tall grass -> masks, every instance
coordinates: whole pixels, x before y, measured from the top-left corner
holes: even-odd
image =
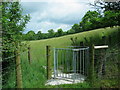
[[[22,71],[23,83],[23,87],[26,88],[40,88],[45,87],[46,75],[45,69],[43,67],[40,61],[38,60],[34,60],[37,58],[33,59],[35,58],[33,56],[32,61],[30,65],[27,57],[27,52],[24,52],[21,56],[22,64],[21,62],[22,66]]]
[[[95,41],[96,39],[96,42],[99,42],[99,39],[100,41],[103,35],[108,36],[114,34],[112,33],[117,33],[118,29],[118,27],[114,27],[114,28],[97,29],[92,31],[90,31],[74,34],[64,36],[60,37],[58,37],[50,39],[40,40],[30,41],[29,43],[31,47],[31,54],[32,62],[33,63],[29,64],[28,59],[27,51],[21,54],[21,58],[22,72],[23,84],[23,88],[38,88],[61,87],[65,87],[67,88],[72,87],[70,88],[74,87],[78,88],[81,87],[85,88],[86,87],[90,87],[88,83],[79,84],[69,85],[52,86],[45,86],[46,80],[47,82],[46,75],[46,69],[42,67],[46,66],[46,45],[50,45],[51,47],[52,54],[51,52],[52,58],[51,57],[52,61],[53,64],[53,48],[60,48],[68,46],[71,46],[71,42],[72,43],[70,39],[71,38],[77,37],[78,45],[81,41],[85,42],[85,41],[84,37],[85,38],[89,41],[91,40],[88,38],[92,37]],[[12,80],[14,76],[11,75],[10,79],[8,80]],[[11,85],[9,82],[8,87],[12,87],[12,83]],[[28,43],[27,41],[26,43]],[[25,44],[25,41],[24,42]]]

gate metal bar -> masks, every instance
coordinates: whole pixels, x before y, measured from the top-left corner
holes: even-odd
[[[79,74],[87,76],[88,74],[88,69],[87,67],[89,63],[89,47],[85,47],[84,49],[83,47],[81,48],[74,49],[70,48],[54,48],[54,78],[62,78],[73,79],[74,82],[76,78],[77,79]]]

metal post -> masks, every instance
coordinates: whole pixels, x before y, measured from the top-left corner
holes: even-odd
[[[63,58],[64,60],[63,53],[64,55],[62,48],[61,51],[62,49],[61,53],[61,57],[62,57],[61,61],[62,71],[61,72],[63,72],[63,68],[64,70],[63,66],[64,68],[63,63]],[[61,77],[63,77],[62,73],[61,73]]]
[[[84,74],[84,49],[83,51],[83,76]]]
[[[80,52],[80,67],[79,65],[80,69],[80,75],[81,73],[81,49]]]
[[[65,68],[64,66],[65,69],[64,69],[66,72],[66,51],[65,49],[65,55],[64,64]],[[64,74],[64,79],[66,76],[64,72]]]
[[[54,47],[54,78],[56,78],[56,49]]]
[[[89,56],[89,47],[87,50],[87,67],[89,67],[90,63]],[[89,68],[87,68],[87,77],[89,73],[88,74],[89,69],[88,71]]]
[[[83,71],[85,71],[84,74],[85,76],[86,74],[86,50],[85,48],[85,52],[84,55],[85,53],[84,65],[85,70]]]
[[[64,72],[65,68],[64,64],[65,54],[65,50],[62,51],[64,51],[63,54],[63,72]],[[64,73],[63,73],[63,77],[64,77]]]
[[[56,74],[58,77],[58,62],[59,58],[58,57],[58,53],[59,49],[57,49],[56,52]]]
[[[75,69],[74,68],[75,72],[74,70],[75,78],[76,80],[76,67],[77,55],[77,50],[75,53],[75,58],[74,63],[75,61],[74,65]]]
[[[73,50],[73,54],[72,65],[72,70],[74,73],[74,52]],[[73,83],[75,81],[74,79]]]
[[[61,48],[61,68],[62,70],[60,71],[63,72],[63,50]],[[61,72],[61,77],[62,77],[62,73]]]
[[[62,59],[61,48],[60,50],[60,72],[62,72],[62,64],[61,61],[62,63]],[[61,73],[59,74],[60,76],[61,78]]]
[[[68,66],[69,62],[69,56],[68,58],[69,54],[69,50],[68,49],[66,55],[67,53],[67,58],[66,56],[67,60],[66,63],[67,61],[67,70],[66,70],[68,74],[69,68],[69,64]],[[68,77],[67,74],[66,77]]]

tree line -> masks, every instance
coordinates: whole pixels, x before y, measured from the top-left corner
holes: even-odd
[[[79,23],[78,25],[77,23],[72,26],[71,29],[67,30],[68,31],[63,31],[61,28],[56,31],[58,32],[56,32],[52,29],[48,30],[48,32],[47,33],[43,33],[40,31],[36,32],[38,33],[36,35],[34,31],[29,31],[28,33],[24,34],[23,35],[23,40],[37,40],[50,38],[55,37],[64,36],[62,35],[67,35],[71,34],[78,33],[86,31],[89,31],[95,29],[108,27],[119,26],[120,24],[120,18],[119,20],[120,14],[120,1],[118,2],[98,2],[93,5],[95,8],[96,6],[96,10],[94,11],[90,11],[90,10],[87,12]]]

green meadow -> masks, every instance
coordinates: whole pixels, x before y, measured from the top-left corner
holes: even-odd
[[[91,87],[88,82],[81,83],[77,84],[69,85],[70,84],[66,85],[49,86],[45,86],[46,80],[47,82],[46,75],[46,69],[43,67],[46,66],[46,46],[48,45],[52,46],[51,47],[52,63],[53,61],[53,49],[56,48],[66,48],[67,46],[71,46],[72,40],[71,42],[70,38],[74,38],[77,37],[77,41],[78,43],[82,41],[85,42],[84,38],[85,38],[89,41],[91,40],[88,38],[92,37],[94,40],[98,40],[98,43],[101,40],[102,36],[107,36],[112,35],[118,32],[118,27],[111,28],[107,27],[109,28],[103,28],[90,31],[88,31],[80,33],[68,35],[54,38],[41,40],[29,41],[24,41],[24,43],[26,43],[30,45],[31,49],[31,60],[32,60],[31,64],[29,64],[28,57],[28,53],[27,51],[23,52],[21,52],[21,58],[22,72],[23,84],[23,88],[55,88],[73,88],[89,88]],[[11,87],[11,88],[15,87],[15,72],[14,72],[9,79],[9,80],[13,82],[7,83],[5,87]]]
[[[52,52],[54,48],[66,48],[67,46],[71,46],[72,40],[71,42],[70,38],[74,38],[77,37],[77,41],[78,43],[82,41],[85,42],[84,38],[87,38],[88,42],[91,40],[89,38],[91,37],[95,40],[99,42],[102,38],[102,36],[106,36],[113,35],[115,33],[117,33],[118,29],[118,27],[114,27],[116,28],[103,28],[90,31],[88,31],[80,33],[68,35],[54,38],[49,39],[41,40],[30,41],[29,43],[31,47],[31,53],[33,62],[34,61],[40,61],[41,66],[42,65],[46,65],[46,46],[49,45],[51,46],[51,50]]]

